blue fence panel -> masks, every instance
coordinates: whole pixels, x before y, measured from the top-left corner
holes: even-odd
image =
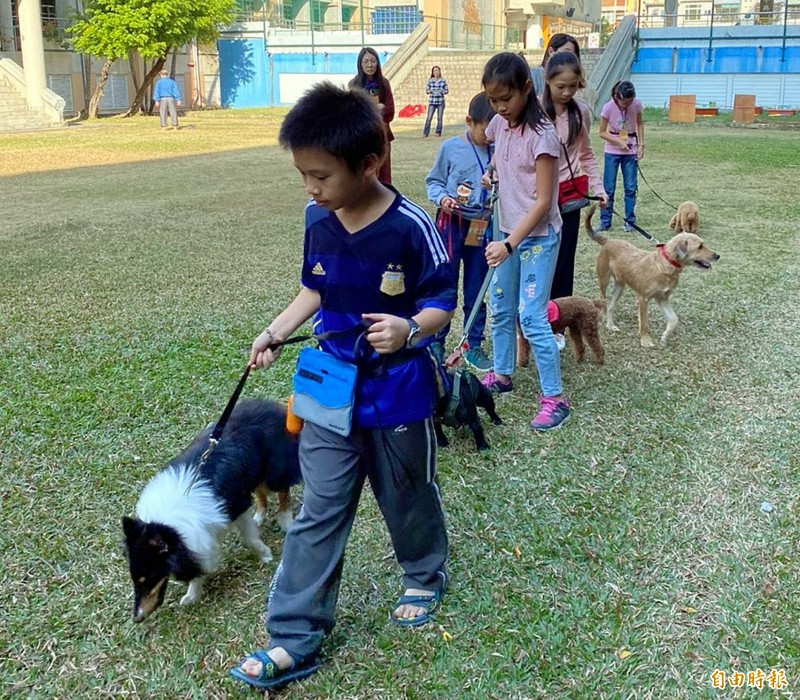
[[[673,73],[673,60],[674,50],[671,48],[640,48],[637,52],[635,61],[632,65],[631,72],[636,73]]]
[[[677,52],[677,65],[676,72],[681,73],[699,73],[704,72],[706,64],[706,50],[701,48],[679,48]]]
[[[800,73],[800,46],[786,46],[785,52],[782,56],[780,47],[765,47],[762,65],[766,65],[768,52],[770,57],[769,64],[769,72],[791,73]],[[762,68],[762,72],[766,72],[767,68]],[[783,56],[784,60],[780,61]]]
[[[747,47],[714,47],[712,55],[712,66],[711,70],[716,73],[749,73],[756,72],[758,61],[758,49],[754,46]]]
[[[221,103],[223,107],[233,107],[237,108],[270,106],[271,102],[268,86],[268,70],[264,39],[243,39],[241,40],[218,40],[217,45],[219,54]]]

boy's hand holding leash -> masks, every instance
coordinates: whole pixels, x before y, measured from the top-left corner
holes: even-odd
[[[389,354],[403,348],[409,335],[409,323],[405,318],[383,313],[375,313],[373,314],[364,314],[362,318],[373,323],[365,332],[366,339],[378,354]]]
[[[271,329],[267,328],[255,339],[251,347],[251,351],[249,365],[255,368],[267,369],[276,361],[281,349],[281,346],[274,348],[270,347],[284,339],[277,334],[273,333]]]

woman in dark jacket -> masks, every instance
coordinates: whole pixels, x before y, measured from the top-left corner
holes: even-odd
[[[394,118],[395,109],[393,95],[390,83],[382,74],[380,60],[376,51],[370,47],[364,47],[359,53],[357,61],[357,75],[350,81],[349,86],[363,89],[369,94],[377,105],[382,114],[386,130],[387,143],[385,159],[378,175],[379,180],[385,184],[391,184],[391,141],[395,139],[390,127],[390,123]]]

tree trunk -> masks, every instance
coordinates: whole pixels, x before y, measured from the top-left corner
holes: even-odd
[[[88,110],[88,118],[93,119],[97,117],[98,108],[103,95],[104,89],[109,77],[110,70],[115,60],[106,60],[106,61],[102,68],[99,80],[89,103]]]
[[[138,53],[134,50],[129,50],[128,59],[132,81],[135,91],[138,92],[141,83],[140,78],[140,72],[138,66]]]
[[[166,60],[166,55],[157,59],[153,64],[151,68],[147,73],[137,91],[132,103],[123,116],[128,117],[132,116],[142,109],[145,95],[149,87],[164,65]]]

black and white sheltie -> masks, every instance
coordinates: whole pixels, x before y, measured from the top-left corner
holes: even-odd
[[[133,620],[140,623],[163,603],[169,577],[189,583],[189,589],[179,602],[183,605],[196,602],[201,598],[203,577],[217,569],[221,556],[221,546],[232,524],[238,528],[245,542],[266,562],[272,559],[271,550],[261,541],[258,526],[263,520],[267,491],[278,492],[280,497],[278,523],[286,531],[293,520],[287,489],[301,480],[296,438],[285,431],[286,409],[279,404],[258,399],[240,401],[233,411],[219,442],[202,467],[197,469],[215,424],[208,425],[181,454],[174,459],[147,484],[138,501],[135,518],[122,517],[126,549],[134,591]],[[254,492],[259,506],[254,517],[251,507]]]

